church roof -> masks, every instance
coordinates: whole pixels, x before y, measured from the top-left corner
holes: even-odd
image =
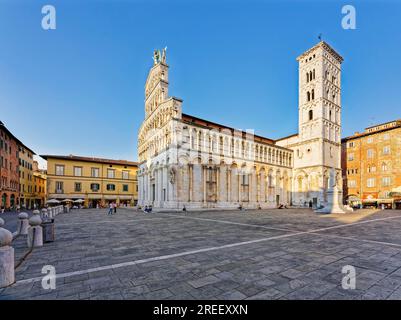
[[[227,129],[233,132],[235,131],[238,132],[242,132],[243,135],[249,134],[249,132],[241,131],[232,127],[231,127],[224,125],[219,124],[214,122],[183,113],[182,116],[182,121],[187,123],[190,124],[194,124],[200,126],[202,126],[209,129],[216,129],[220,131],[222,129]],[[255,142],[258,142],[268,144],[275,145],[275,140],[257,135],[253,135]]]

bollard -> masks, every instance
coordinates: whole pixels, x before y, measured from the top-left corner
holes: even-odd
[[[47,217],[48,215],[48,210],[45,208],[44,207],[41,211],[41,218],[43,219]]]
[[[13,237],[11,232],[3,228],[4,224],[4,220],[0,218],[0,288],[7,287],[15,282],[14,261],[14,249],[10,245],[12,241]]]
[[[18,223],[17,234],[23,235],[27,235],[28,233],[29,222],[28,219],[28,214],[24,212],[20,212],[18,216]],[[39,212],[40,211],[35,210],[34,213],[35,211]]]
[[[42,220],[38,214],[34,214],[29,220],[29,224],[30,226],[28,229],[28,234],[27,243],[29,248],[34,247],[39,247],[43,246],[43,231],[41,226]]]

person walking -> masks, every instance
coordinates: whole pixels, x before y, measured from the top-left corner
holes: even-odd
[[[109,207],[108,215],[112,215],[113,213],[113,203],[111,203],[110,202]]]
[[[117,211],[117,206],[116,202],[113,202],[113,205],[114,213],[118,212]]]

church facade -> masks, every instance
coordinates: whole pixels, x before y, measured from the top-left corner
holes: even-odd
[[[166,50],[154,52],[154,64],[149,73],[145,86],[145,118],[139,130],[138,139],[138,202],[140,206],[151,205],[157,209],[172,209],[177,210],[215,208],[234,209],[239,207],[248,208],[272,208],[282,205],[304,206],[311,204],[315,207],[326,206],[328,184],[331,167],[337,174],[337,180],[341,179],[341,71],[342,57],[325,42],[323,40],[297,58],[299,65],[299,132],[286,138],[275,140],[260,136],[251,131],[241,131],[234,128],[199,118],[183,113],[183,100],[169,95],[168,88],[168,66],[166,62]]]

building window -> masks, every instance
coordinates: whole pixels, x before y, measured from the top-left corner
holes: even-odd
[[[383,155],[388,155],[390,152],[390,146],[384,146],[383,149]]]
[[[389,140],[390,139],[390,135],[387,133],[383,135],[383,140]]]
[[[113,169],[107,169],[107,176],[109,179],[113,179],[115,176],[115,170]]]
[[[126,184],[123,185],[123,190],[124,192],[128,192],[128,185]]]
[[[367,143],[372,143],[373,142],[373,138],[371,137],[370,136],[367,140]]]
[[[61,176],[65,175],[64,174],[64,165],[56,165],[55,167],[55,171],[56,175]]]
[[[308,112],[309,117],[309,121],[312,120],[313,120],[313,110],[309,110],[309,114]]]
[[[353,161],[354,159],[354,154],[352,153],[351,152],[348,156],[348,161]]]
[[[114,191],[115,189],[115,185],[113,184],[107,184],[107,190],[110,191]]]
[[[94,177],[99,177],[99,168],[91,168],[91,176]]]
[[[55,192],[58,193],[63,193],[63,182],[60,181],[56,181],[56,188]],[[23,188],[24,190],[24,185]]]
[[[388,166],[387,163],[383,162],[382,165],[382,171],[384,172],[388,170]]]
[[[122,179],[127,180],[129,179],[129,171],[122,171]]]
[[[353,148],[354,146],[354,142],[349,142],[348,145],[349,148]]]
[[[75,185],[75,192],[81,192],[81,183],[80,182],[76,182]]]
[[[74,167],[74,176],[80,176],[78,177],[82,176],[82,167]]]
[[[383,187],[388,186],[392,185],[391,184],[391,177],[382,177],[382,185]]]
[[[356,181],[354,180],[348,180],[348,187],[351,188],[355,188],[356,186]]]
[[[368,149],[367,152],[367,157],[369,158],[373,158],[374,154],[374,150],[372,149]]]
[[[375,178],[368,178],[367,181],[367,187],[375,187]]]
[[[367,172],[369,173],[373,173],[376,172],[376,167],[372,165],[371,167],[370,164],[367,168]]]
[[[100,191],[99,190],[100,187],[98,183],[92,183],[91,186],[91,190],[94,192]]]

